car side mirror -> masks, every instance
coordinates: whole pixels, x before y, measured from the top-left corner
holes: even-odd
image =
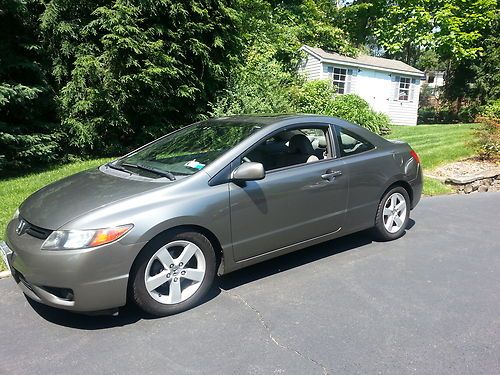
[[[265,171],[262,163],[254,162],[245,162],[237,167],[233,172],[231,176],[231,180],[236,181],[247,181],[260,180],[264,179],[265,175]]]

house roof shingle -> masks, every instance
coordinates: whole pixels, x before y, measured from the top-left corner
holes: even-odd
[[[354,58],[341,55],[337,53],[327,52],[320,48],[304,45],[301,49],[314,55],[327,62],[332,62],[343,63],[347,65],[352,65],[362,67],[370,67],[374,69],[380,69],[407,73],[413,75],[423,76],[425,73],[401,61],[365,55],[360,55]]]

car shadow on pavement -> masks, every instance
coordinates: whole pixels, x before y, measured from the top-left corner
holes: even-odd
[[[300,250],[251,266],[242,269],[221,277],[219,283],[219,287],[224,290],[230,290],[240,286],[281,272],[300,267],[313,262],[350,250],[369,244],[374,240],[368,231],[363,231],[357,233],[329,241]]]
[[[227,291],[242,285],[288,270],[303,266],[312,262],[367,245],[374,241],[369,231],[363,231],[313,246],[281,256],[234,272],[218,278],[209,292],[198,306],[218,296],[222,290]],[[84,315],[54,308],[38,303],[26,297],[27,301],[42,318],[52,323],[67,327],[84,330],[95,330],[126,326],[144,319],[162,319],[147,314],[131,303],[120,309],[118,316],[106,315]],[[406,229],[410,229],[416,224],[411,218]]]

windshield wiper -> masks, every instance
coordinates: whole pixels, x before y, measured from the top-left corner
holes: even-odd
[[[160,170],[155,168],[145,166],[141,164],[121,163],[122,166],[136,168],[156,174],[167,178],[172,181],[176,180],[176,178],[171,172],[165,171]]]
[[[117,170],[125,172],[131,175],[133,174],[133,173],[125,168],[119,165],[117,165],[111,162],[110,162],[105,165],[108,167]]]

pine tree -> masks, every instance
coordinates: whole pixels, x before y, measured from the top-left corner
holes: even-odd
[[[38,17],[43,9],[40,2],[36,0],[0,0],[0,168],[4,175],[20,167],[27,168],[32,165],[55,160],[59,157],[61,134],[57,132],[57,120],[52,91],[47,81],[44,66],[44,55],[39,42]]]

